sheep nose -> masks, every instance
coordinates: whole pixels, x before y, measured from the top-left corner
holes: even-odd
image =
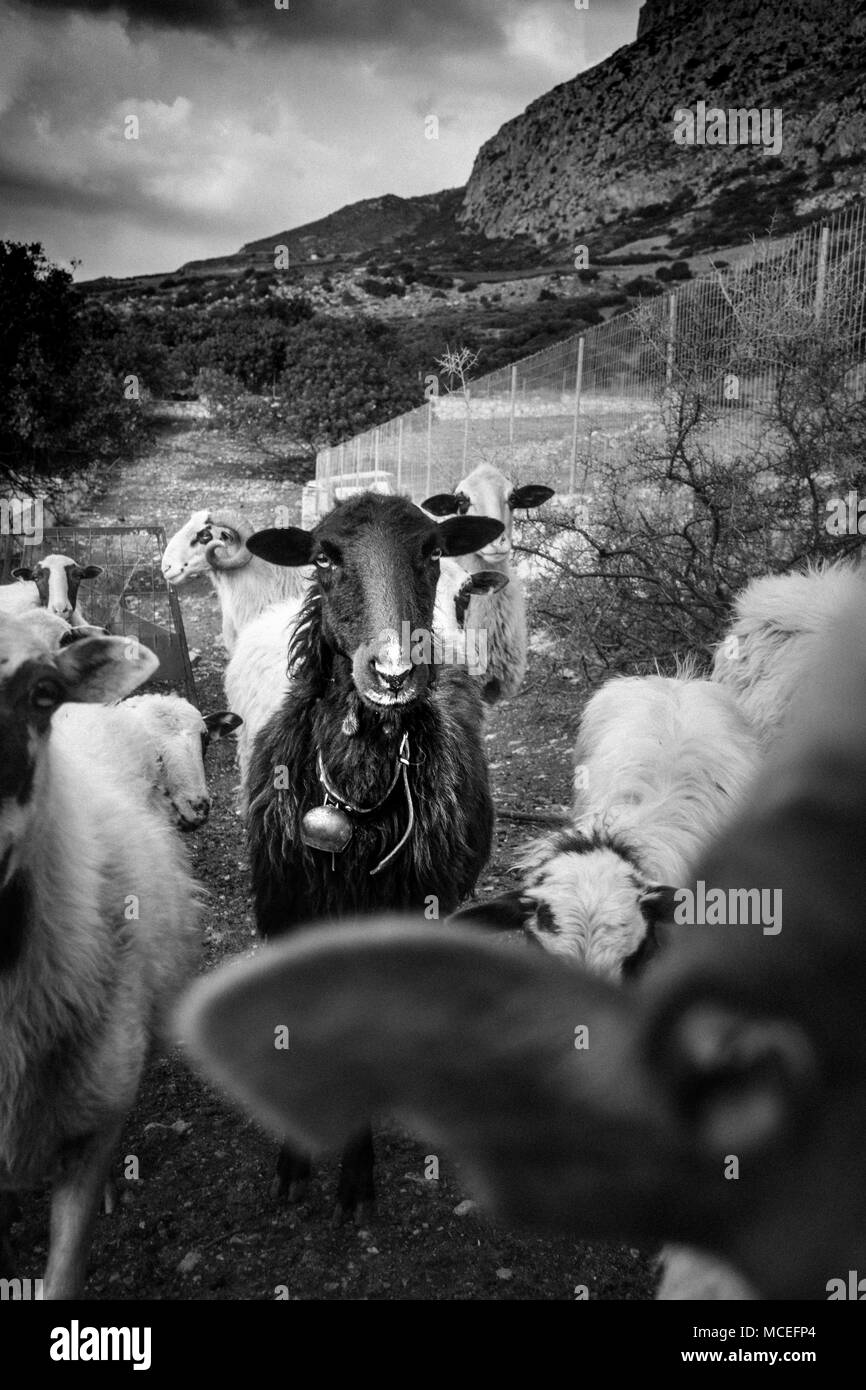
[[[395,692],[400,691],[404,686],[412,673],[413,668],[411,664],[404,668],[396,669],[392,666],[385,666],[374,660],[373,668],[381,684],[385,687]]]

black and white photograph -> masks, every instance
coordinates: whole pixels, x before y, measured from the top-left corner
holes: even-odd
[[[226,1334],[250,1303],[625,1303],[668,1340],[654,1365],[831,1363],[811,1303],[866,1300],[866,577],[866,5],[845,0],[0,0],[0,1304],[0,1321],[51,1375],[102,1361],[159,1374],[172,1366],[159,1320],[196,1301]],[[575,1339],[617,1336],[608,1314],[584,1308],[563,1316]],[[23,1305],[54,1305],[38,1334]],[[298,1327],[273,1310],[270,1335]]]

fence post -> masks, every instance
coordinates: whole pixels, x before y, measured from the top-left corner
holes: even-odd
[[[573,429],[569,492],[573,493],[575,489],[578,428],[581,398],[584,361],[585,339],[581,336],[578,342],[578,353],[575,386]]]
[[[397,477],[396,482],[397,492],[400,493],[402,484],[403,435],[404,417],[401,415],[398,422],[398,438],[397,461]]]
[[[378,425],[375,429],[374,438],[374,470],[378,473],[380,465],[380,428]]]
[[[514,435],[514,422],[517,384],[517,367],[515,363],[511,369],[510,411],[509,414],[509,444],[513,443]]]
[[[432,489],[431,475],[432,465],[432,434],[433,412],[433,403],[432,398],[428,401],[427,435],[426,454],[426,475],[425,496],[430,496]]]
[[[671,292],[669,299],[669,338],[667,352],[666,375],[666,385],[669,389],[672,384],[675,353],[675,344],[677,297],[676,292]]]
[[[829,226],[825,225],[821,230],[815,297],[815,316],[819,318],[823,310],[826,286],[826,280],[828,264],[830,231]]]

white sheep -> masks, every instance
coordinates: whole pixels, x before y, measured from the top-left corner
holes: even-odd
[[[44,556],[34,566],[20,566],[11,571],[18,583],[0,586],[0,611],[15,616],[31,608],[42,607],[63,618],[73,627],[84,625],[87,621],[78,602],[79,587],[82,580],[95,580],[104,570],[96,565],[81,566],[69,556],[52,553]]]
[[[499,1221],[585,1238],[689,1241],[725,1261],[765,1298],[782,1301],[856,1298],[866,1236],[862,1137],[866,1123],[866,935],[863,930],[862,868],[866,855],[866,614],[859,582],[851,579],[837,617],[807,669],[784,735],[733,823],[691,869],[695,878],[733,891],[747,884],[783,892],[784,930],[769,936],[753,924],[682,926],[676,943],[634,987],[615,986],[544,952],[505,950],[483,934],[424,923],[419,915],[306,932],[200,983],[183,1006],[183,1032],[203,1068],[278,1133],[315,1150],[339,1146],[372,1108],[396,1114],[458,1161]],[[286,1020],[303,1043],[289,1068],[273,1046],[272,1020]]]
[[[486,634],[488,657],[487,669],[481,680],[485,700],[490,703],[517,693],[525,676],[527,657],[527,628],[525,599],[521,582],[511,566],[513,516],[514,510],[537,507],[554,495],[550,487],[532,484],[518,487],[501,471],[489,464],[481,464],[459,483],[453,493],[438,494],[421,503],[423,510],[436,517],[467,514],[489,516],[502,522],[504,529],[501,536],[475,555],[464,557],[461,563],[466,571],[496,570],[511,582],[498,591],[473,597],[469,609],[467,627]]]
[[[586,705],[575,745],[573,823],[528,845],[517,863],[522,872],[521,890],[463,909],[456,917],[466,920],[494,917],[503,925],[520,926],[548,950],[575,958],[592,970],[615,980],[643,965],[656,948],[655,924],[700,848],[718,833],[737,807],[761,760],[756,737],[731,694],[710,682],[693,678],[686,667],[683,676],[616,677],[598,689]]]
[[[103,627],[86,623],[73,627],[66,620],[42,607],[25,608],[20,614],[10,614],[26,624],[33,634],[38,636],[48,650],[58,650],[74,641],[83,640],[92,636],[108,635],[108,630]]]
[[[224,682],[228,704],[243,720],[237,738],[240,785],[237,806],[239,814],[245,814],[247,777],[255,738],[274,713],[289,690],[291,675],[289,649],[304,602],[298,598],[271,605],[240,632],[236,646],[226,669]],[[431,646],[434,650],[438,638],[442,657],[450,664],[463,665],[468,654],[471,674],[482,671],[490,657],[485,634],[472,632],[467,621],[473,595],[499,592],[510,581],[497,571],[479,571],[469,575],[455,560],[443,555],[437,585]]]
[[[237,752],[240,781],[237,805],[239,814],[245,814],[247,777],[255,738],[281,703],[289,688],[290,674],[289,649],[303,605],[302,599],[298,597],[271,605],[242,628],[225,671],[224,681],[228,705],[243,719],[237,737]]]
[[[713,680],[731,690],[760,736],[763,748],[769,752],[785,726],[788,710],[802,683],[822,637],[849,592],[852,572],[847,565],[809,567],[805,572],[765,576],[755,580],[736,598],[733,620],[727,633],[718,646],[714,657]]]
[[[309,566],[296,570],[282,569],[253,556],[245,542],[255,529],[244,519],[218,520],[206,509],[194,513],[166,545],[161,564],[164,577],[172,586],[179,587],[197,575],[207,575],[221,604],[223,642],[230,656],[234,651],[243,628],[272,603],[301,596],[307,590],[310,574]]]
[[[0,625],[0,1190],[13,1191],[52,1181],[51,1232],[43,1295],[50,1300],[81,1297],[92,1228],[113,1152],[137,1092],[151,1040],[161,1032],[173,999],[191,970],[197,944],[198,894],[177,836],[132,785],[118,776],[114,755],[82,738],[76,729],[52,726],[52,716],[63,700],[100,701],[118,699],[152,675],[158,664],[155,654],[125,638],[92,638],[50,654],[25,625],[3,616]]]
[[[177,695],[144,694],[134,696],[112,707],[88,704],[63,704],[54,717],[55,727],[67,727],[93,747],[99,747],[106,760],[114,759],[119,775],[131,783],[138,781],[143,794],[161,811],[166,811],[179,829],[186,831],[198,828],[208,819],[211,803],[203,759],[209,740],[225,737],[242,723],[235,713],[223,711],[202,715],[196,707]]]

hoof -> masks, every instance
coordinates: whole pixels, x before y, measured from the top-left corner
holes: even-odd
[[[307,1199],[310,1184],[308,1179],[304,1177],[292,1180],[288,1186],[287,1195],[287,1199],[290,1204],[297,1204],[303,1202]]]
[[[309,1179],[305,1177],[295,1178],[290,1178],[277,1174],[271,1181],[269,1188],[269,1198],[275,1202],[291,1204],[298,1204],[306,1200],[309,1192]]]
[[[374,1199],[365,1199],[354,1203],[349,1202],[345,1204],[338,1201],[333,1211],[330,1224],[332,1228],[338,1229],[347,1224],[353,1224],[362,1230],[374,1223],[376,1212]]]
[[[271,1201],[283,1201],[287,1200],[288,1194],[288,1186],[284,1180],[278,1175],[271,1180],[269,1185],[268,1194]]]
[[[359,1202],[355,1212],[355,1220],[358,1227],[362,1229],[375,1223],[376,1215],[376,1208],[374,1199],[367,1199]]]

